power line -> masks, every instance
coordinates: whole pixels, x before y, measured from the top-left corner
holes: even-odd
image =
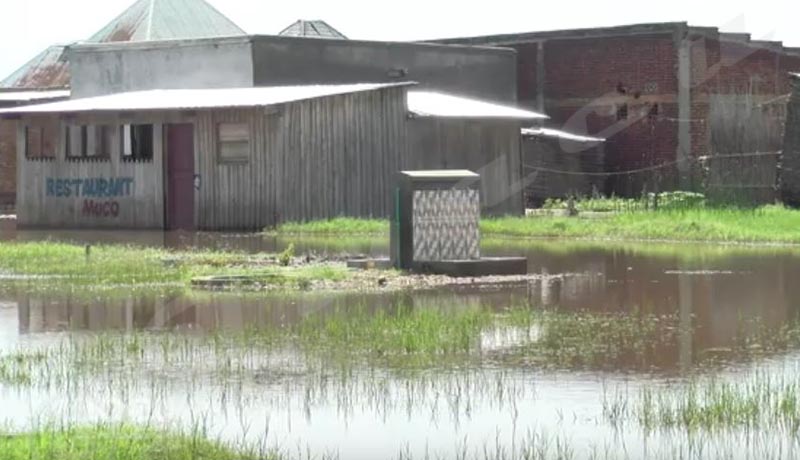
[[[729,154],[721,154],[692,158],[687,158],[646,167],[631,170],[607,172],[585,172],[561,170],[543,167],[524,165],[526,169],[542,172],[565,175],[606,177],[611,176],[630,175],[654,171],[677,165],[686,162],[699,162],[711,159],[736,158],[771,156],[776,156],[782,154],[781,150],[776,152],[756,152]]]

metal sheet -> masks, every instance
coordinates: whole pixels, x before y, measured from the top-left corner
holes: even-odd
[[[255,88],[152,90],[117,94],[0,110],[0,114],[43,113],[63,113],[109,111],[136,111],[179,110],[225,108],[236,108],[269,106],[322,97],[376,90],[386,88],[411,85],[410,83],[392,84],[367,84],[269,87]]]
[[[592,143],[605,142],[605,139],[601,138],[575,134],[560,130],[549,128],[525,128],[521,130],[523,136],[532,137],[542,137],[566,140],[577,142]]]
[[[521,119],[547,119],[546,115],[518,108],[439,92],[417,90],[408,92],[408,107],[410,112],[420,117],[484,118]]]
[[[69,98],[70,94],[70,90],[53,90],[51,91],[0,91],[0,102],[26,102]]]

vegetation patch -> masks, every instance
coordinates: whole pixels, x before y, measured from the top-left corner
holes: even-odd
[[[753,208],[719,207],[707,206],[701,196],[697,197],[693,194],[676,192],[664,198],[661,206],[656,208],[646,207],[638,200],[612,199],[593,199],[575,203],[578,213],[576,217],[554,216],[483,218],[480,227],[483,236],[522,238],[570,238],[616,240],[637,239],[648,240],[697,241],[748,243],[781,243],[800,244],[800,212],[776,205]],[[369,235],[389,237],[389,220],[339,218],[332,220],[281,224],[273,233],[288,235]],[[580,209],[607,213],[601,218],[581,218]],[[567,202],[555,201],[549,205],[557,210]]]
[[[0,246],[0,272],[10,280],[22,282],[34,280],[37,285],[52,288],[74,287],[79,288],[100,286],[110,289],[136,286],[149,288],[169,286],[187,287],[193,278],[215,275],[231,277],[248,277],[271,286],[304,286],[315,281],[338,281],[347,277],[348,272],[344,266],[293,263],[293,254],[286,252],[280,255],[264,254],[251,254],[224,251],[194,250],[177,251],[153,248],[121,245],[84,246],[66,243],[48,242],[2,242]]]
[[[388,235],[390,227],[389,221],[384,219],[365,219],[340,217],[335,219],[304,222],[289,222],[281,224],[272,231],[268,230],[267,233],[290,234],[331,235],[369,235],[384,234]]]
[[[676,429],[692,431],[700,430],[711,431],[742,428],[749,429],[782,429],[795,433],[800,426],[800,385],[793,376],[779,377],[758,373],[734,382],[713,379],[695,380],[682,384],[644,388],[630,402],[628,394],[620,393],[604,401],[604,415],[611,424],[618,426],[627,421],[634,421],[647,430],[667,430]]]
[[[97,425],[85,427],[70,428],[50,427],[24,434],[0,433],[0,452],[3,460],[196,460],[267,460],[279,458],[276,454],[265,450],[259,451],[249,448],[240,448],[207,439],[199,430],[189,433],[163,431],[153,428],[124,425]]]

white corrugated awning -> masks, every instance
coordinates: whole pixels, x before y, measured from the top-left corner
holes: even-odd
[[[70,90],[43,90],[41,91],[0,91],[0,102],[28,102],[45,100],[60,99],[68,98],[70,95]]]
[[[183,110],[269,106],[329,96],[397,87],[417,85],[411,81],[401,83],[291,86],[212,89],[182,89],[152,90],[122,93],[11,108],[0,110],[0,114],[23,114],[138,111]],[[509,106],[434,91],[408,91],[408,109],[414,115],[424,117],[496,118],[515,119],[546,119],[545,115]]]
[[[590,143],[594,143],[605,142],[605,139],[601,138],[575,134],[560,130],[549,128],[526,128],[522,129],[522,136],[537,137],[542,137],[553,138],[575,142]]]
[[[253,107],[268,106],[317,98],[401,86],[409,86],[415,83],[393,83],[385,84],[314,85],[298,86],[233,88],[217,89],[177,89],[140,91],[85,98],[0,110],[0,114],[74,113],[81,112],[118,111],[147,111]]]
[[[408,92],[408,108],[411,113],[421,117],[483,118],[525,119],[548,119],[546,115],[510,106],[438,92],[430,91],[414,90]]]

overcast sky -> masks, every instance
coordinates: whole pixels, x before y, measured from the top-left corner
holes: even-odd
[[[528,0],[504,0],[482,1],[475,6],[464,0],[410,0],[389,2],[344,0],[302,0],[280,1],[258,0],[210,0],[211,3],[249,33],[272,34],[298,19],[323,19],[352,39],[407,40],[630,24],[644,22],[688,21],[691,25],[720,27],[725,32],[750,32],[754,38],[781,40],[789,46],[800,46],[800,28],[798,24],[796,0],[726,1],[723,7],[699,0],[680,0],[647,2],[628,0],[582,2],[566,0],[549,2]],[[134,0],[0,0],[0,78],[4,77],[51,44],[71,42],[87,38],[125,9]]]

